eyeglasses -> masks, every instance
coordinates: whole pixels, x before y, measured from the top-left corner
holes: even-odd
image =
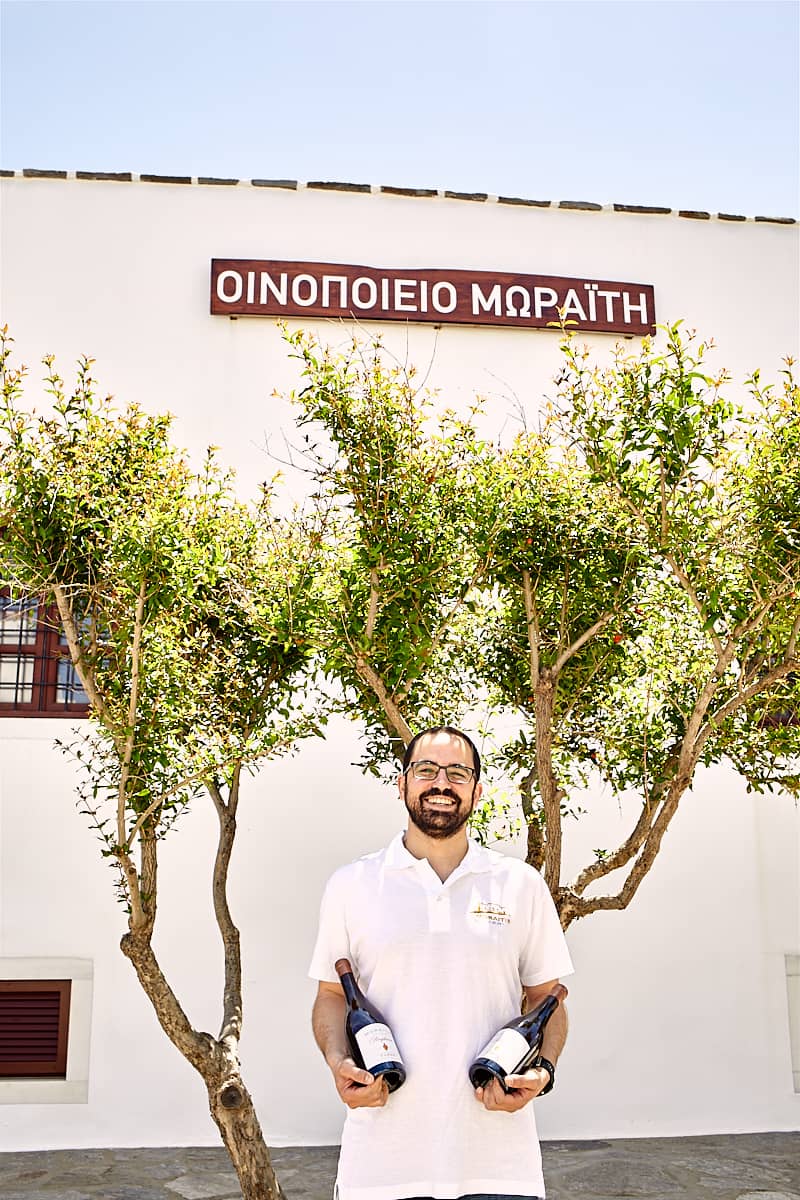
[[[449,783],[465,785],[475,774],[474,768],[461,764],[451,764],[444,766],[429,760],[421,760],[411,763],[404,774],[412,773],[416,779],[423,781],[432,781],[436,779],[440,771],[444,771]]]

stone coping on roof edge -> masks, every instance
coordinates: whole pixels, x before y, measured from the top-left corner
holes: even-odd
[[[748,216],[737,214],[634,204],[610,203],[603,204],[578,200],[543,200],[440,189],[374,185],[337,181],[301,181],[285,179],[252,179],[246,180],[224,177],[169,175],[128,172],[101,172],[50,170],[27,168],[20,170],[0,170],[0,178],[47,179],[181,185],[186,186],[215,186],[274,189],[299,191],[310,190],[452,200],[532,208],[670,216],[693,220],[796,225],[799,220],[794,217]]]

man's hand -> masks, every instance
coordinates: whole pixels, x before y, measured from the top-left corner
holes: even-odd
[[[533,1068],[522,1075],[511,1074],[506,1075],[506,1084],[510,1091],[506,1093],[497,1079],[493,1078],[487,1086],[476,1088],[475,1093],[476,1098],[483,1103],[486,1110],[512,1112],[520,1110],[531,1100],[537,1096],[547,1084],[550,1077],[548,1071],[543,1068]]]
[[[337,1091],[343,1102],[351,1108],[384,1106],[388,1098],[388,1088],[383,1076],[376,1077],[357,1066],[348,1051],[344,1031],[346,1007],[341,985],[322,981],[319,986],[312,1017],[314,1033],[318,1044],[332,1073]]]
[[[372,1107],[381,1107],[386,1104],[389,1093],[384,1076],[375,1077],[370,1073],[358,1067],[351,1057],[346,1055],[329,1062],[337,1091],[341,1099],[349,1108]]]

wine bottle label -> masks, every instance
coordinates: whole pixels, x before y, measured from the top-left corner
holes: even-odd
[[[366,1026],[356,1032],[355,1037],[367,1071],[382,1062],[391,1061],[403,1062],[391,1032],[385,1024],[375,1023]]]
[[[497,1033],[477,1057],[483,1059],[489,1059],[496,1063],[507,1073],[512,1073],[528,1052],[530,1048],[528,1043],[524,1036],[515,1029],[504,1028]]]

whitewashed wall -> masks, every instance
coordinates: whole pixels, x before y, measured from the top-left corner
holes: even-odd
[[[238,469],[245,494],[274,469],[263,448],[292,438],[292,407],[273,395],[297,379],[273,323],[208,316],[208,276],[211,257],[253,257],[365,263],[388,267],[459,267],[653,282],[660,321],[681,318],[718,343],[715,361],[741,378],[755,366],[774,376],[782,355],[797,350],[797,227],[663,216],[521,208],[465,201],[328,192],[15,178],[2,181],[2,313],[31,372],[30,395],[41,394],[37,359],[55,351],[64,376],[79,353],[92,354],[102,390],[178,416],[178,439],[199,453],[210,442]],[[793,1093],[784,955],[800,953],[800,819],[788,797],[751,797],[730,771],[705,772],[685,800],[654,869],[628,912],[596,915],[568,931],[577,971],[571,983],[572,1034],[555,1093],[537,1107],[543,1136],[562,1138],[798,1128],[800,1096]],[[0,1148],[216,1143],[201,1082],[165,1040],[117,944],[125,922],[112,897],[111,874],[74,805],[70,764],[51,747],[61,721],[10,719],[0,721],[0,957],[90,959],[94,973],[87,1103],[0,1103]],[[342,1114],[307,1028],[313,987],[305,977],[321,888],[333,867],[383,843],[401,826],[403,813],[392,792],[349,766],[358,755],[357,731],[343,722],[295,758],[269,766],[246,788],[231,896],[242,928],[245,988],[245,1070],[269,1140],[286,1144],[336,1142]],[[489,395],[491,428],[513,421],[515,398],[531,413],[549,386],[558,359],[556,334],[510,330],[383,326],[394,352],[430,370],[430,381],[449,403],[468,403],[475,391]],[[221,972],[207,885],[217,819],[200,804],[165,845],[157,950],[194,1023],[217,1031]],[[596,796],[568,851],[576,866],[593,846],[613,844],[627,829],[610,796]],[[347,332],[337,324],[307,322],[322,336],[338,342]],[[606,354],[614,339],[595,336],[598,351]]]

